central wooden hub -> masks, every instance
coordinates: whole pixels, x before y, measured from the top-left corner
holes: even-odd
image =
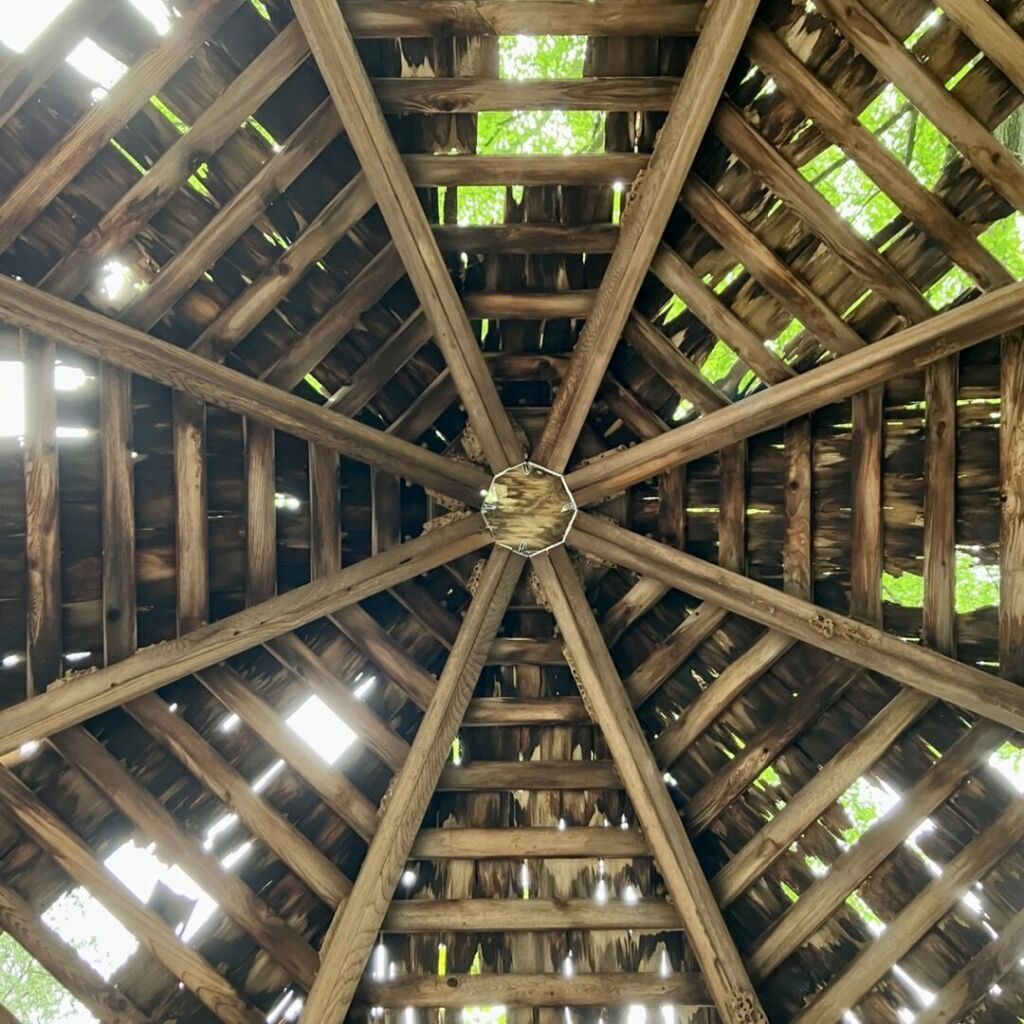
[[[487,526],[496,543],[527,558],[563,543],[576,515],[577,507],[562,476],[530,462],[523,462],[496,475],[485,495],[481,511]]]

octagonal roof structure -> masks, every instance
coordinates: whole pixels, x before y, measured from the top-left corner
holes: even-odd
[[[532,557],[563,543],[577,514],[577,506],[563,476],[528,460],[496,474],[485,494],[481,511],[486,524],[496,543],[525,557]]]

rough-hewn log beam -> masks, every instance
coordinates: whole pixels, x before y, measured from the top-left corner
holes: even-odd
[[[0,282],[0,321],[56,339],[90,355],[195,396],[230,411],[264,421],[278,429],[373,464],[471,503],[479,503],[481,489],[489,483],[487,475],[474,467],[468,467],[358,423],[191,353],[5,277]]]
[[[711,600],[736,613],[857,664],[890,677],[931,696],[1018,730],[1024,728],[1024,688],[923,648],[916,647],[878,629],[834,613],[583,513],[578,518],[568,540],[579,549],[637,572],[653,576],[678,589]]]
[[[321,965],[304,1010],[305,1019],[322,1024],[340,1023],[348,1012],[422,820],[484,664],[485,654],[499,627],[525,562],[505,549],[494,548],[458,636],[441,675],[434,698],[416,734],[410,754],[387,803],[376,834],[349,899],[333,923],[321,952]]]
[[[648,478],[828,404],[850,396],[899,374],[916,372],[928,364],[1024,323],[1024,284],[1012,284],[809,371],[792,380],[781,383],[625,451],[597,461],[570,474],[567,481],[578,503],[586,504]]]
[[[502,859],[530,857],[579,858],[617,858],[650,857],[650,848],[643,834],[637,829],[593,827],[531,827],[514,829],[496,828],[432,828],[419,831],[409,857],[428,859]]]
[[[475,516],[441,529],[293,591],[159,645],[150,647],[115,665],[72,678],[23,703],[0,712],[0,752],[7,753],[26,742],[46,737],[181,677],[217,663],[262,642],[353,603],[485,545],[491,539]]]
[[[757,0],[717,0],[711,6],[641,183],[623,213],[619,242],[604,273],[593,312],[577,342],[570,363],[557,394],[543,434],[534,453],[535,461],[561,472],[568,463],[629,314],[723,90],[756,9]]]
[[[533,562],[560,629],[579,686],[596,724],[600,727],[647,838],[659,870],[686,931],[688,943],[702,969],[710,993],[725,1024],[751,1024],[767,1022],[741,960],[646,741],[592,613],[585,594],[565,548],[557,548],[549,554],[537,556]]]
[[[295,10],[342,121],[423,308],[490,465],[496,472],[520,460],[523,454],[456,291],[425,214],[392,137],[345,19],[334,0],[296,0]]]

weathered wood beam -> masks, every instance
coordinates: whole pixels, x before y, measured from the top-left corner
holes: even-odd
[[[486,474],[353,421],[197,355],[7,278],[0,280],[0,321],[56,339],[96,358],[190,394],[235,413],[263,421],[283,431],[368,462],[385,466],[389,471],[468,502],[479,503],[480,491],[490,482]]]
[[[275,432],[271,426],[256,420],[247,419],[243,422],[245,471],[245,588],[247,605],[258,604],[274,596],[277,589],[277,574],[276,549],[277,543],[275,489]]]
[[[882,498],[884,435],[884,385],[878,385],[854,396],[852,401],[851,488],[852,509],[850,546],[851,576],[850,615],[877,628],[882,626],[881,588],[883,567],[884,528]]]
[[[464,722],[464,726],[521,726],[555,724],[577,724],[589,722],[589,717],[580,698],[567,697],[563,698],[476,698],[471,703]],[[489,663],[493,655],[488,656]]]
[[[633,570],[651,575],[680,590],[714,601],[731,611],[928,694],[1015,729],[1024,728],[1024,689],[967,665],[910,644],[880,630],[806,602],[583,513],[577,519],[569,539],[579,550]]]
[[[467,225],[433,225],[433,233],[442,251],[448,252],[524,254],[577,253],[605,253],[613,251],[619,235],[618,225],[600,222],[586,225],[546,224],[538,223],[471,226]]]
[[[248,683],[232,669],[221,664],[201,669],[196,676],[212,695],[234,714],[304,781],[334,814],[367,842],[377,830],[377,808],[343,772],[327,764],[287,723],[278,711],[256,694]]]
[[[499,628],[525,562],[505,549],[494,548],[438,684],[437,690],[417,732],[408,759],[385,806],[376,835],[365,858],[350,897],[334,921],[321,951],[321,966],[303,1011],[308,1019],[326,1024],[343,1021],[354,997],[425,812],[482,669],[485,654]]]
[[[177,628],[179,635],[195,630],[209,619],[209,553],[206,460],[206,408],[203,402],[190,393],[178,391],[172,394],[172,430],[174,455],[175,509],[175,536]]]
[[[410,854],[410,859],[501,859],[533,857],[558,858],[627,858],[651,856],[649,845],[640,830],[598,827],[472,828],[425,828],[418,833]]]
[[[597,292],[587,289],[546,292],[471,292],[463,296],[465,312],[471,320],[490,319],[538,320],[562,318],[587,318],[592,314]]]
[[[489,155],[441,155],[403,154],[403,161],[415,187],[427,187],[473,185],[589,185],[630,182],[648,166],[649,158],[646,154],[631,154],[604,153],[566,156],[532,155],[493,156]]]
[[[393,139],[344,16],[333,0],[296,0],[295,11],[367,179],[431,327],[492,469],[497,471],[521,460],[523,454],[458,296],[423,209]]]
[[[283,920],[271,911],[234,872],[222,866],[217,856],[204,849],[200,841],[186,832],[162,803],[146,790],[112,754],[84,729],[77,727],[50,738],[50,742],[60,755],[77,769],[161,851],[165,860],[178,865],[215,900],[220,909],[292,978],[305,986],[311,983],[318,961],[315,951]]]
[[[393,901],[384,918],[380,931],[393,934],[433,933],[450,931],[463,933],[616,930],[651,931],[678,931],[682,929],[678,909],[665,899],[640,900],[636,902],[610,901],[601,905],[593,899],[488,899],[438,900],[418,899]]]
[[[970,39],[975,43],[987,59],[1001,71],[1013,84],[1018,91],[1024,93],[1024,43],[1017,30],[1010,26],[997,10],[982,0],[941,0],[940,7],[950,20]]]
[[[1013,331],[1003,336],[1001,356],[1000,448],[1001,512],[1000,541],[999,662],[1001,675],[1024,685],[1024,331]]]
[[[484,546],[491,539],[475,516],[453,524],[259,605],[197,629],[186,635],[143,650],[120,663],[70,679],[25,702],[0,712],[0,752],[6,753],[31,740],[39,740],[172,681],[209,666],[412,577]]]
[[[164,746],[270,850],[329,907],[334,908],[351,892],[351,882],[321,851],[260,795],[253,790],[252,785],[179,715],[174,713],[156,694],[148,694],[126,705],[125,710],[155,739]]]
[[[931,121],[937,125],[984,179],[1016,209],[1024,209],[1024,168],[1013,154],[994,137],[959,101],[922,61],[887,29],[859,0],[822,0],[820,11],[834,22],[843,36],[887,78]]]
[[[906,166],[898,161],[858,119],[839,97],[817,79],[808,67],[799,59],[763,24],[756,21],[747,37],[746,50],[748,55],[777,85],[803,111],[878,185],[923,232],[937,241],[955,261],[985,290],[1010,284],[1012,279],[996,258],[983,247],[970,228],[936,195],[921,185]]]
[[[592,315],[580,336],[533,457],[542,464],[561,472],[568,463],[635,300],[726,83],[755,12],[757,0],[717,0],[706,13],[698,39],[643,178],[624,210],[620,225],[620,238],[603,276]]]
[[[32,222],[151,97],[159,91],[187,59],[212,35],[243,0],[202,0],[177,19],[168,36],[142,55],[100,101],[92,105],[83,116],[9,192],[0,204],[0,252],[7,250],[23,230]]]
[[[766,978],[814,934],[864,881],[935,809],[952,795],[967,775],[981,766],[1008,733],[1004,728],[985,723],[968,731],[909,788],[900,804],[861,837],[859,841],[832,864],[828,874],[817,880],[794,902],[759,940],[747,959],[752,976],[759,980]]]
[[[34,908],[15,891],[5,885],[0,885],[0,926],[27,952],[94,1015],[106,1024],[147,1024],[147,1015],[135,1005],[130,998],[108,983],[82,958],[75,948],[67,944],[50,928],[43,924]]]
[[[716,1007],[725,1024],[753,1024],[767,1021],[741,960],[646,741],[600,632],[569,556],[563,547],[532,560],[560,629],[575,676],[592,717],[602,731],[687,936],[687,941],[701,968]]]
[[[337,571],[342,566],[342,534],[339,474],[339,457],[337,452],[312,443],[309,448],[310,571],[311,579],[316,580]]]
[[[15,53],[5,50],[0,69],[0,128],[21,108],[64,62],[68,54],[106,18],[114,7],[114,0],[74,0],[57,15],[23,53]]]
[[[931,1004],[916,1014],[917,1024],[955,1024],[968,1015],[969,1011],[989,995],[993,987],[1015,968],[1019,962],[1021,949],[1024,944],[1024,910],[1021,910],[1000,929],[998,936],[978,953],[936,993]]]
[[[793,1024],[831,1024],[840,1019],[845,1010],[856,1005],[878,980],[960,901],[970,886],[985,875],[1024,838],[1024,800],[1014,800],[995,822],[960,851],[943,869],[943,873],[928,884],[857,956],[836,979],[793,1020]]]
[[[569,475],[568,485],[581,506],[706,454],[881,383],[896,375],[919,371],[928,364],[1019,325],[1024,319],[1024,284],[1013,284],[971,301],[809,371],[792,380],[782,382],[713,413],[625,451],[587,465]]]
[[[25,553],[26,667],[27,698],[39,692],[62,674],[61,559],[56,390],[55,385],[55,342],[22,331],[21,348],[24,377],[24,410]]]
[[[86,287],[104,259],[130,240],[176,193],[194,171],[196,164],[218,150],[304,60],[309,53],[298,25],[293,23],[284,28],[196,119],[185,134],[181,135],[146,172],[51,269],[39,283],[40,288],[64,298],[74,298]]]
[[[477,761],[460,765],[446,765],[437,784],[440,792],[489,792],[567,790],[622,790],[623,784],[613,762],[608,760],[566,760],[538,761]]]
[[[463,1008],[484,1005],[500,1005],[508,1007],[621,1007],[640,1004],[697,1008],[711,1005],[702,977],[697,972],[663,975],[648,973],[582,973],[567,977],[561,974],[455,974],[402,978],[380,982],[363,982],[357,991],[356,1001],[369,1005],[397,1008],[408,1006],[430,1008],[438,1007]]]
[[[150,953],[206,1006],[215,1017],[227,1024],[260,1024],[264,1016],[253,1007],[200,955],[180,939],[155,911],[145,906],[98,860],[85,842],[80,838],[7,769],[0,769],[0,799],[14,822],[76,882],[102,903],[147,949]]]

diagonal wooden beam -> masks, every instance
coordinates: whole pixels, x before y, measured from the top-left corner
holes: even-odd
[[[710,993],[725,1024],[766,1024],[767,1020],[685,830],[655,762],[565,548],[557,548],[532,560],[561,632],[581,693],[594,721],[602,731],[686,933],[687,940],[703,972]]]
[[[580,507],[695,459],[881,383],[894,376],[917,372],[928,364],[1024,323],[1024,283],[1016,283],[999,289],[813,369],[654,438],[585,466],[569,475],[566,481]]]
[[[181,637],[145,649],[119,663],[69,679],[24,702],[0,712],[0,753],[8,753],[26,742],[44,738],[184,676],[213,665],[261,643],[363,599],[486,545],[490,539],[479,518],[473,515],[266,602],[197,629]]]
[[[335,0],[297,0],[293,7],[387,225],[410,278],[492,469],[497,471],[521,460],[523,453],[484,361],[483,356],[410,178],[396,146],[349,29]]]
[[[877,628],[820,607],[634,533],[619,526],[584,513],[579,515],[568,540],[581,551],[663,581],[668,585],[715,603],[733,612],[928,694],[1017,730],[1024,729],[1024,688],[929,650],[908,643]]]
[[[487,474],[361,424],[168,343],[15,281],[4,277],[0,281],[0,322],[37,332],[102,360],[195,396],[218,407],[267,423],[276,428],[382,468],[467,502],[479,504],[481,491],[490,482]]]
[[[411,751],[389,799],[349,899],[334,920],[321,951],[321,965],[305,1005],[303,1019],[314,1024],[340,1024],[349,1010],[429,802],[436,788],[453,741],[467,709],[487,653],[501,623],[525,562],[505,549],[495,547],[491,555],[437,687],[437,691],[413,741]]]
[[[622,215],[619,240],[601,282],[593,311],[578,340],[543,433],[533,455],[534,460],[559,472],[567,465],[640,288],[734,64],[757,7],[757,0],[715,0],[708,11],[699,37],[645,173]]]

